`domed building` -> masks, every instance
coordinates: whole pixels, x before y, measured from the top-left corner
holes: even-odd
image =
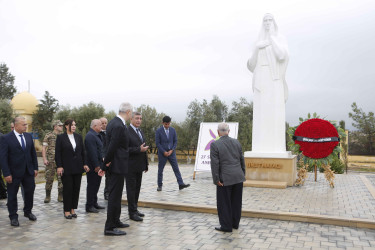
[[[26,121],[28,124],[27,132],[31,132],[32,130],[32,114],[36,112],[38,108],[36,107],[39,103],[39,101],[33,95],[26,91],[24,91],[14,96],[11,102],[14,112],[15,116],[21,116],[25,117]]]
[[[28,125],[27,132],[32,132],[32,115],[36,112],[38,108],[37,106],[39,103],[35,96],[26,91],[24,91],[14,96],[10,103],[12,104],[13,111],[15,116],[24,116]],[[35,147],[37,151],[40,151],[42,147],[40,142],[38,140],[34,139],[34,141]]]

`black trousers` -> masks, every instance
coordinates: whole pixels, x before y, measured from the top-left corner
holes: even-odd
[[[64,175],[63,173],[62,179],[61,177],[64,189],[63,187],[63,197],[64,211],[66,212],[70,212],[72,208],[73,209],[77,209],[78,205],[79,196],[81,183],[82,174],[68,175]]]
[[[6,198],[7,196],[6,187],[4,182],[2,178],[2,173],[0,168],[0,199]]]
[[[105,183],[104,192],[104,196],[108,196],[109,194],[109,183],[111,174],[109,169],[108,169],[105,174]]]
[[[220,224],[223,229],[232,230],[232,228],[238,228],[241,216],[242,202],[243,182],[236,184],[228,186],[222,186],[224,187],[217,186],[217,207],[219,219]]]
[[[142,171],[140,172],[134,172],[126,174],[126,190],[127,194],[128,206],[129,215],[136,214],[138,205],[137,207],[141,187],[142,177]]]
[[[105,225],[105,230],[113,230],[117,225],[120,221],[121,209],[121,202],[124,185],[125,177],[124,175],[120,174],[111,173],[111,177],[108,188],[109,190],[109,194],[107,212],[107,219]]]
[[[17,219],[18,217],[17,210],[18,212],[18,205],[17,196],[20,185],[21,184],[23,185],[24,191],[24,214],[28,214],[32,212],[33,205],[33,201],[35,186],[35,180],[34,175],[30,175],[27,171],[24,176],[19,178],[17,177],[13,177],[12,179],[12,183],[8,183],[7,185],[8,197],[7,203],[9,215],[10,220],[11,219]]]
[[[90,170],[87,174],[86,172],[87,181],[86,198],[86,208],[92,207],[97,204],[98,197],[97,196],[100,186],[102,177],[97,174],[94,170]]]

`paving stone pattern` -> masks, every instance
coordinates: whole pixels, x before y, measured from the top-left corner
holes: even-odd
[[[323,174],[318,174],[317,182],[314,181],[314,174],[310,172],[304,186],[294,187],[289,187],[286,189],[277,189],[245,187],[243,193],[243,209],[253,210],[291,212],[307,214],[334,216],[346,218],[356,218],[367,219],[375,221],[375,200],[362,181],[359,175],[349,174],[336,175],[335,180],[335,189],[330,187]],[[189,188],[179,192],[175,192],[178,188],[177,183],[170,166],[166,166],[164,172],[168,174],[165,179],[162,192],[153,192],[157,187],[156,182],[157,166],[150,166],[150,171],[144,175],[143,188],[146,192],[141,192],[140,199],[145,200],[168,201],[216,206],[216,188],[212,182],[211,172],[197,172],[195,180],[192,180],[193,170],[192,166],[182,165],[180,169],[185,182],[192,184]],[[375,175],[369,175],[373,177],[373,184],[375,188]]]
[[[121,218],[123,222],[129,223],[131,227],[124,230],[129,234],[119,237],[103,236],[106,213],[104,209],[98,214],[87,214],[84,210],[85,201],[86,177],[83,177],[77,219],[67,220],[63,217],[62,203],[57,203],[57,182],[54,182],[51,204],[44,204],[44,184],[37,184],[33,212],[38,218],[37,222],[33,222],[24,217],[22,211],[22,198],[19,194],[19,214],[20,228],[10,227],[5,200],[0,200],[0,249],[112,249],[116,248],[125,249],[375,249],[375,230],[295,222],[248,218],[241,218],[240,228],[232,233],[222,233],[213,229],[218,225],[218,219],[216,215],[146,208],[139,209],[146,214],[143,222],[128,221],[127,207],[123,206]],[[244,188],[244,207],[256,209],[263,208],[267,210],[293,211],[315,213],[322,214],[323,209],[327,212],[338,210],[335,215],[354,217],[354,210],[362,206],[359,214],[360,218],[367,218],[360,214],[373,206],[373,198],[366,193],[366,189],[358,176],[337,176],[335,189],[330,189],[323,176],[319,176],[317,184],[310,179],[303,187],[290,188],[282,190],[250,188]],[[170,166],[165,167],[165,179],[162,193],[156,191],[156,173],[157,166],[150,166],[150,171],[144,175],[141,197],[142,200],[162,200],[189,203],[215,205],[215,187],[212,183],[208,173],[199,173],[195,182],[191,179],[193,167],[181,166],[181,171],[186,183],[191,183],[191,187],[180,191]],[[103,198],[103,179],[99,196],[99,204],[107,205]],[[361,204],[354,206],[352,199]],[[347,185],[341,188],[339,184]],[[350,210],[347,206],[353,206]]]

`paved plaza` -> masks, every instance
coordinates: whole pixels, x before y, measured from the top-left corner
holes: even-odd
[[[62,203],[58,203],[56,181],[54,185],[51,204],[43,204],[45,195],[44,183],[38,184],[36,188],[33,213],[39,218],[36,222],[29,221],[22,213],[22,198],[19,194],[19,215],[20,227],[16,228],[10,226],[5,200],[0,200],[0,233],[1,249],[86,249],[90,248],[99,249],[119,248],[124,249],[339,249],[375,249],[375,230],[369,229],[307,223],[242,217],[239,229],[230,233],[224,233],[213,230],[218,224],[217,214],[197,213],[149,208],[140,208],[146,215],[143,222],[128,221],[127,206],[123,206],[121,220],[131,225],[125,230],[128,235],[117,237],[103,235],[106,213],[104,209],[98,214],[89,214],[85,212],[85,199],[86,177],[83,177],[80,195],[80,202],[77,211],[78,219],[66,220],[63,216]],[[309,177],[303,187],[290,187],[286,189],[244,188],[243,210],[277,211],[346,218],[356,218],[375,222],[375,201],[370,189],[375,187],[375,175],[336,175],[335,188],[331,189],[322,174],[318,174],[318,181],[314,183],[313,174],[309,173]],[[189,188],[179,191],[173,172],[168,164],[165,168],[163,192],[156,192],[157,163],[152,163],[149,172],[144,175],[140,199],[142,201],[173,202],[191,205],[199,205],[216,206],[215,186],[209,173],[197,173],[196,180],[192,180],[193,165],[180,165],[180,169],[185,182],[192,184]],[[103,195],[104,179],[99,194],[99,204],[106,205]]]

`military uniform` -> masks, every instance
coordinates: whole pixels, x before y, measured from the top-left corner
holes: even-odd
[[[55,151],[55,147],[57,135],[53,132],[50,132],[45,135],[43,142],[43,146],[47,146],[46,153],[46,157],[49,163],[46,166],[45,173],[46,185],[45,187],[47,195],[47,197],[50,193],[52,189],[53,183],[56,173]],[[57,176],[58,184],[58,188],[59,196],[58,200],[62,202],[62,195],[63,185],[61,180],[61,176]]]

